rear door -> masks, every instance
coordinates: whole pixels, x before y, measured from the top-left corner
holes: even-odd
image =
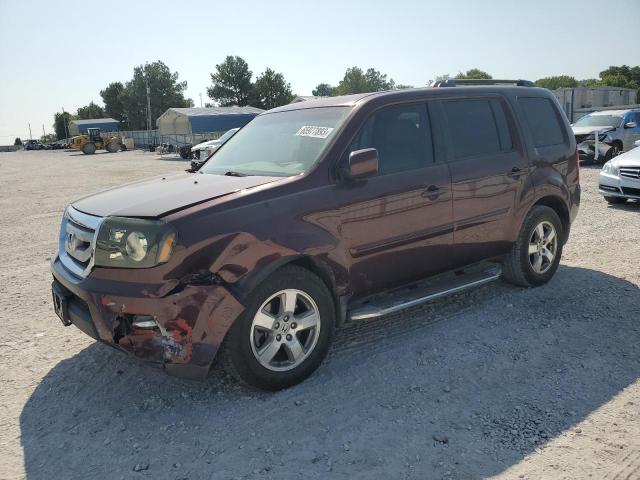
[[[445,136],[448,146],[452,185],[454,233],[453,256],[457,267],[506,253],[511,247],[511,225],[514,221],[516,210],[521,202],[521,195],[529,168],[527,158],[523,150],[511,111],[505,99],[498,96],[479,96],[440,101],[439,106],[445,128]]]
[[[431,122],[425,102],[389,106],[379,109],[366,120],[342,160],[346,162],[349,152],[366,148],[376,148],[379,155],[379,174],[364,181],[344,183],[338,191],[341,205],[340,211],[341,235],[351,264],[350,273],[354,293],[358,296],[394,287],[448,269],[452,243],[452,211],[449,168],[446,162],[438,161],[434,155]]]

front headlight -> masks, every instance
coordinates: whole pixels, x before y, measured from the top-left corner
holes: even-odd
[[[604,164],[602,168],[602,172],[611,175],[618,176],[618,168],[612,161],[608,161],[608,162]]]
[[[107,217],[101,225],[96,242],[95,265],[105,267],[134,268],[149,268],[167,262],[171,256],[175,242],[175,232],[171,226],[164,221],[160,221],[115,217]]]

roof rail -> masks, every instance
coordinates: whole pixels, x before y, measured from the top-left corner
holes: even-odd
[[[432,82],[431,87],[454,87],[464,85],[470,86],[485,85],[508,85],[529,87],[533,87],[534,83],[530,81],[521,79],[514,80],[494,79],[446,79]]]

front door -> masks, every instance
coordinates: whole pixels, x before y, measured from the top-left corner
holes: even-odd
[[[446,163],[435,161],[430,123],[426,103],[391,106],[377,111],[367,120],[343,159],[345,162],[350,151],[366,148],[376,148],[379,156],[379,173],[364,181],[344,183],[336,192],[340,197],[340,221],[345,254],[350,261],[350,275],[355,296],[361,296],[413,281],[447,269],[452,241],[452,212],[449,167]]]

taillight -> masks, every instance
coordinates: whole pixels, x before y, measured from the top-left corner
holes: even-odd
[[[578,186],[580,183],[580,165],[579,152],[577,148],[576,150],[576,166],[577,182]]]

